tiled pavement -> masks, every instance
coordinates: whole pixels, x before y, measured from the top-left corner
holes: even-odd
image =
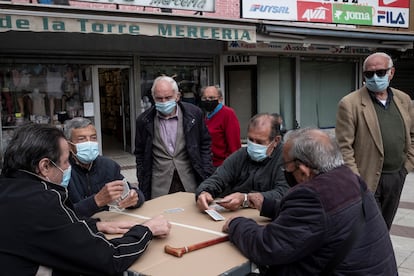
[[[400,205],[391,230],[391,237],[396,257],[399,274],[401,276],[414,276],[414,173],[410,173],[407,177],[401,198]],[[130,183],[137,183],[136,172],[135,159],[134,155],[123,152],[109,152],[104,155],[108,156],[120,164],[122,169],[122,174],[128,179]]]

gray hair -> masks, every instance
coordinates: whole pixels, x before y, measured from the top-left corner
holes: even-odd
[[[284,137],[285,145],[290,143],[291,147],[288,155],[293,159],[296,159],[312,169],[316,174],[330,171],[344,164],[343,158],[338,144],[333,136],[316,128],[306,127],[308,128],[304,128],[288,131]]]
[[[388,68],[394,67],[393,66],[393,61],[391,57],[387,54],[383,52],[377,52],[370,55],[364,60],[363,65],[363,71],[366,71],[366,64],[368,59],[375,56],[378,56],[386,58],[388,61]]]
[[[176,95],[179,93],[179,90],[177,82],[171,77],[167,76],[159,76],[153,81],[153,85],[151,89],[152,97],[155,98],[154,92],[155,90],[156,85],[161,81],[165,81],[171,84],[172,89]]]
[[[281,135],[280,129],[280,125],[276,118],[272,114],[268,113],[261,113],[254,115],[249,121],[248,126],[248,130],[252,128],[256,128],[258,126],[263,124],[267,121],[269,121],[271,129],[269,136],[269,141],[270,141],[274,140],[276,136]]]
[[[223,96],[222,90],[221,89],[219,85],[217,84],[213,86],[206,86],[202,87],[200,93],[201,91],[201,96],[203,96],[205,91],[208,87],[215,87],[217,89],[219,97],[222,98]]]
[[[90,125],[93,125],[92,121],[86,118],[80,117],[76,117],[72,119],[65,121],[64,133],[67,140],[71,141],[72,135],[72,130],[75,129],[84,128]]]

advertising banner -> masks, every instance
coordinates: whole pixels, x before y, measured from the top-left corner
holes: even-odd
[[[291,0],[287,1],[283,0],[242,0],[242,18],[293,21],[311,22],[341,24],[361,25],[408,28],[409,24],[409,16],[410,0]]]

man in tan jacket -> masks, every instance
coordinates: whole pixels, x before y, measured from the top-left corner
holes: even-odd
[[[343,97],[339,103],[336,120],[336,136],[346,164],[366,181],[370,190],[375,193],[375,197],[389,230],[396,212],[407,173],[414,169],[414,111],[410,97],[402,91],[389,87],[389,83],[394,76],[395,70],[391,57],[384,53],[377,52],[367,57],[363,64],[363,71],[365,84],[362,88]]]

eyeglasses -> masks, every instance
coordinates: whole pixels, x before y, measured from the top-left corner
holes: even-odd
[[[286,166],[287,165],[290,163],[300,161],[300,160],[295,158],[295,159],[290,160],[283,163],[282,164],[282,171],[287,171]]]
[[[374,75],[375,74],[379,77],[384,77],[391,68],[392,67],[385,69],[381,69],[373,71],[364,71],[363,74],[366,78],[372,78]]]
[[[202,97],[201,100],[203,101],[207,101],[205,100],[211,101],[218,100],[218,97]]]

